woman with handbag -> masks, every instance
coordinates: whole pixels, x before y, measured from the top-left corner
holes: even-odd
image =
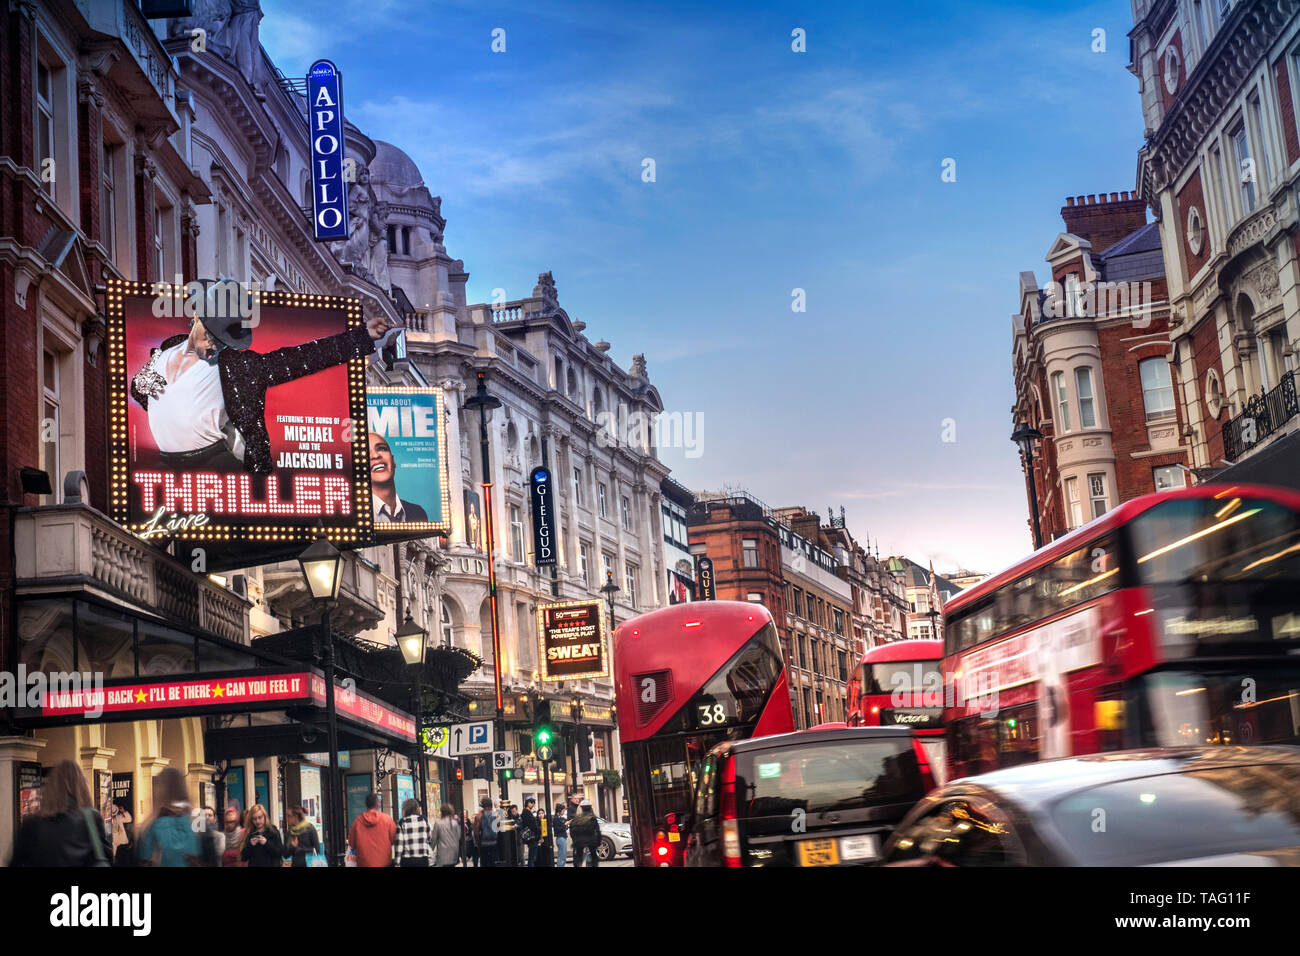
[[[292,856],[292,867],[307,867],[313,864],[315,856],[321,852],[319,835],[315,825],[308,817],[304,808],[300,806],[294,806],[288,810],[288,838],[286,854]]]
[[[89,789],[80,767],[72,760],[64,760],[53,768],[42,786],[40,810],[25,817],[15,840],[14,851],[9,865],[15,867],[108,867],[111,845],[102,818],[94,808]]]

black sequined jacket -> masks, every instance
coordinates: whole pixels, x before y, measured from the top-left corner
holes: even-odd
[[[269,388],[318,372],[356,357],[362,357],[373,351],[374,343],[365,327],[358,327],[342,333],[299,345],[286,347],[264,354],[246,350],[224,349],[218,354],[219,373],[228,419],[243,437],[245,446],[244,466],[247,471],[257,474],[268,474],[274,471],[265,419],[266,392]],[[152,367],[159,354],[186,339],[186,335],[178,334],[167,339],[157,348],[151,351],[150,363],[133,377],[130,389],[132,395],[147,411],[149,395],[156,394],[158,372]],[[151,386],[145,379],[152,375],[156,381]]]

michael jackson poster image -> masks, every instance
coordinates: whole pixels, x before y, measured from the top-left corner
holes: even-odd
[[[111,371],[115,413],[110,424],[114,515],[144,536],[263,538],[309,536],[314,528],[355,529],[369,523],[369,489],[359,464],[366,459],[364,359],[393,325],[384,318],[362,320],[357,300],[273,292],[246,299],[158,294],[161,288],[142,283],[109,284]]]
[[[445,459],[445,430],[443,396],[438,388],[379,387],[368,389],[368,442],[372,515],[376,532],[449,530],[450,524]]]

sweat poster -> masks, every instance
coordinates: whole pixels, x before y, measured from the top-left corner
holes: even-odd
[[[368,443],[372,516],[376,532],[404,530],[448,530],[450,526],[446,470],[445,428],[442,391],[436,388],[377,387],[368,389]]]
[[[234,281],[208,287],[111,281],[107,292],[112,400],[122,411],[110,420],[110,446],[113,517],[146,538],[266,538],[291,529],[310,539],[317,524],[348,531],[368,527],[370,513],[356,477],[358,460],[364,461],[364,362],[373,345],[354,299],[275,292],[250,294]]]

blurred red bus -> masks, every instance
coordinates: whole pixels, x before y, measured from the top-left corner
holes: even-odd
[[[1212,484],[1143,496],[1125,503],[1002,572],[956,595],[944,608],[944,699],[950,779],[1039,759],[1139,747],[1220,744],[1300,743],[1300,544],[1300,494],[1274,487]]]
[[[920,740],[937,782],[943,784],[946,764],[943,719],[943,641],[918,639],[892,642],[869,649],[864,655],[849,688],[849,723],[853,726],[881,726],[898,725],[911,727]]]
[[[773,618],[761,605],[746,602],[702,601],[671,606],[633,618],[616,629],[614,641],[617,713],[636,864],[648,866],[680,865],[685,844],[678,826],[690,809],[694,785],[704,758],[717,742],[794,731],[794,725],[784,660]]]

